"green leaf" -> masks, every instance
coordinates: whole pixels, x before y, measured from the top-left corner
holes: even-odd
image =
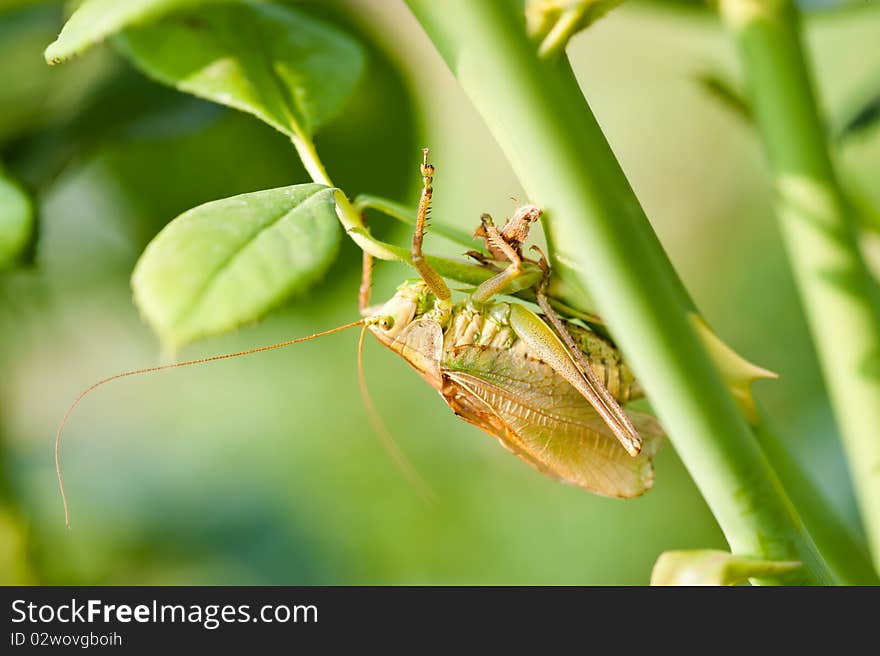
[[[29,243],[33,228],[33,207],[29,198],[19,186],[11,180],[5,177],[0,170],[0,270],[7,269],[15,263]]]
[[[325,273],[338,251],[341,232],[335,210],[334,189],[316,184],[303,184],[245,194],[207,203],[187,211],[168,224],[147,247],[136,266],[132,278],[135,303],[166,345],[173,349],[202,337],[226,332],[260,317],[292,295],[305,290]]]
[[[663,552],[658,559],[652,572],[651,586],[687,586],[708,585],[727,586],[741,583],[751,578],[765,578],[787,573],[802,566],[800,562],[768,561],[740,556],[717,550],[684,550]]]
[[[415,226],[417,219],[417,208],[404,205],[395,201],[370,194],[360,194],[355,199],[353,203],[355,210],[360,213],[368,209],[374,210],[410,226]],[[481,246],[471,233],[453,226],[449,226],[432,218],[430,227],[431,231],[447,239],[452,242],[469,249],[482,252]]]
[[[0,13],[12,10],[27,8],[41,4],[45,4],[55,0],[0,0]]]
[[[247,3],[218,5],[195,11],[178,12],[149,25],[126,30],[118,40],[121,50],[142,70],[159,81],[206,99],[250,113],[293,138],[306,139],[338,113],[352,94],[364,70],[364,52],[357,42],[335,28],[291,8]]]
[[[51,66],[81,54],[93,46],[129,26],[152,20],[174,9],[204,5],[231,0],[85,0],[76,10],[65,24],[56,40],[45,49],[44,57]]]

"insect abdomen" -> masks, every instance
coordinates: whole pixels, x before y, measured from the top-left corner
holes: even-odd
[[[452,316],[444,335],[444,348],[450,350],[456,347],[475,344],[488,348],[522,350],[524,358],[528,356],[525,344],[518,339],[509,325],[509,307],[504,303],[496,303],[479,310],[464,304],[453,308]],[[587,359],[600,381],[620,404],[644,397],[644,392],[618,350],[609,342],[594,332],[570,322],[564,322],[569,332]]]
[[[644,392],[636,380],[632,371],[623,359],[619,350],[604,338],[594,332],[572,323],[565,322],[567,329],[588,360],[599,379],[617,401],[623,403],[644,397]]]
[[[510,349],[518,339],[510,327],[505,312],[497,310],[507,304],[493,304],[484,310],[478,311],[464,305],[454,308],[449,325],[445,332],[444,345],[449,347],[477,345],[489,348]]]

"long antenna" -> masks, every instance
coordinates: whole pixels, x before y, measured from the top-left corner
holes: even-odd
[[[408,481],[416,490],[423,499],[430,502],[434,501],[436,496],[432,490],[417,472],[412,464],[400,449],[389,430],[378,413],[374,405],[366,383],[363,364],[363,348],[367,327],[364,323],[360,336],[358,346],[358,377],[362,399],[372,426],[374,430],[379,437],[386,451]]]
[[[70,528],[70,519],[69,506],[64,487],[60,459],[60,449],[62,433],[71,414],[83,398],[98,387],[118,379],[136,375],[151,373],[169,369],[184,367],[255,354],[266,351],[281,348],[346,330],[353,327],[364,324],[364,319],[304,337],[292,339],[273,344],[236,352],[212,356],[181,362],[122,372],[98,381],[87,388],[80,393],[66,411],[56,433],[55,446],[55,459],[56,471],[65,514],[65,527]]]

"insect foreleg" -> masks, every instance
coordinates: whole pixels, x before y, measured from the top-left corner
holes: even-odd
[[[429,151],[426,147],[423,151],[423,161],[421,167],[421,173],[423,177],[423,186],[418,207],[416,225],[412,242],[411,260],[413,265],[430,290],[442,305],[451,307],[451,291],[442,278],[430,265],[423,255],[422,246],[430,209],[430,205],[433,192],[432,183],[434,172],[434,166],[428,163],[428,155]]]

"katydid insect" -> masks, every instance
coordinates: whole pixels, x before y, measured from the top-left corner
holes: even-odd
[[[508,265],[477,288],[466,301],[454,304],[448,286],[422,256],[422,244],[432,193],[434,168],[427,162],[427,150],[422,165],[423,184],[412,248],[412,262],[421,279],[403,284],[389,301],[375,309],[368,308],[369,262],[365,263],[360,304],[368,329],[386,346],[400,355],[434,387],[457,415],[485,431],[539,471],[602,495],[618,497],[636,497],[649,489],[653,481],[652,459],[664,432],[651,415],[624,411],[619,405],[644,395],[616,348],[597,334],[558,317],[543,292],[550,272],[543,254],[538,264],[543,274],[535,292],[544,319],[519,303],[492,301],[495,296],[512,289],[525,273],[521,247],[541,210],[533,206],[522,206],[500,231],[485,214],[475,235],[485,239],[488,250],[497,261],[506,261]]]
[[[499,231],[486,213],[474,235],[484,240],[492,260],[477,251],[468,253],[496,272],[461,302],[453,303],[451,289],[423,257],[422,246],[430,209],[434,171],[425,148],[421,168],[423,180],[410,259],[420,278],[404,282],[385,304],[369,306],[373,258],[365,253],[359,297],[360,320],[312,335],[249,350],[120,373],[96,382],[82,392],[69,407],[56,433],[55,453],[57,474],[68,523],[69,515],[60,466],[60,439],[68,417],[83,397],[99,386],[119,378],[236,357],[287,346],[362,325],[358,351],[359,378],[369,411],[374,414],[365,386],[361,361],[364,336],[368,330],[385,346],[405,359],[441,396],[456,415],[499,440],[508,449],[544,474],[604,496],[626,498],[638,496],[650,489],[654,478],[652,460],[662,440],[663,430],[651,415],[622,409],[620,405],[644,395],[617,348],[594,331],[558,317],[544,291],[551,271],[542,252],[537,262],[523,257],[522,248],[531,226],[542,214],[534,205],[521,206]],[[516,301],[497,301],[495,297],[533,287],[542,316]],[[383,434],[392,456],[407,473],[408,463]]]

